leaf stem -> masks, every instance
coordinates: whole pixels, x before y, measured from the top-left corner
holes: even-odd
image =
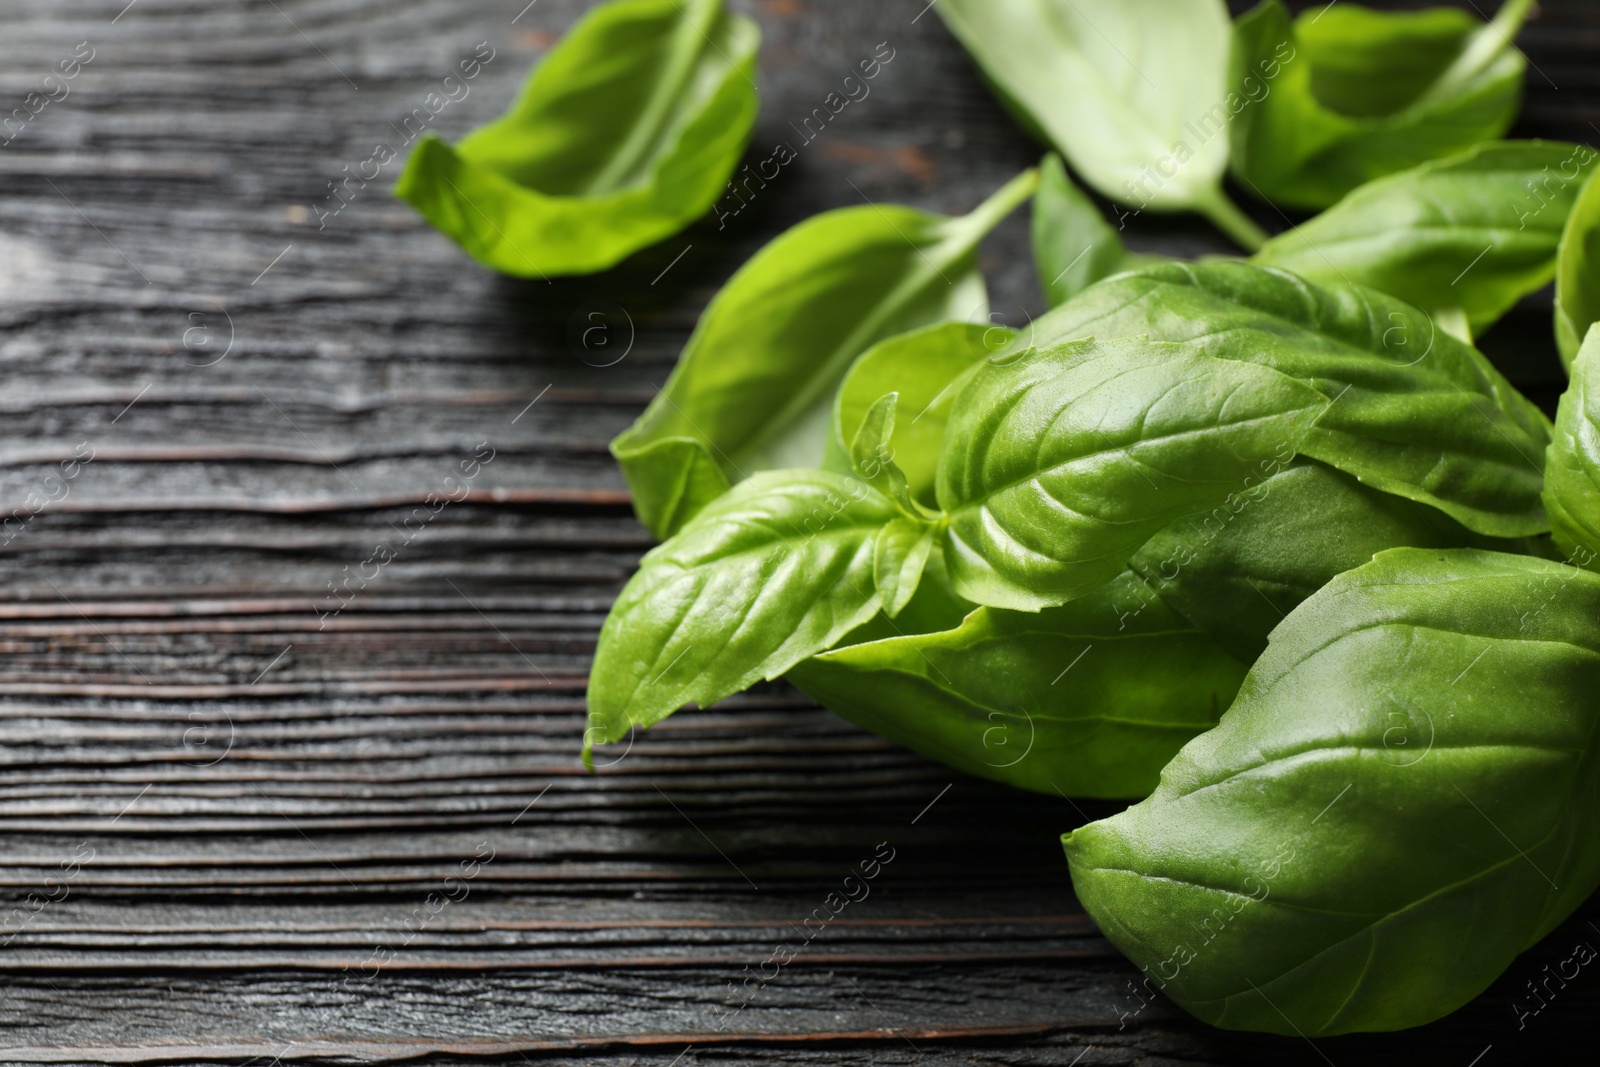
[[[1195,209],[1240,245],[1252,253],[1258,251],[1271,236],[1244,212],[1217,186],[1195,204]]]

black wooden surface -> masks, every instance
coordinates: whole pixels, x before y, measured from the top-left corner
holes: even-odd
[[[749,1064],[1527,1063],[1587,1061],[1600,980],[1586,971],[1519,1026],[1515,1000],[1578,940],[1600,941],[1593,903],[1455,1018],[1411,1033],[1309,1042],[1210,1031],[1161,1002],[1136,1011],[1129,966],[1098,935],[1073,898],[1057,835],[1114,807],[1009,792],[944,770],[848,726],[780,684],[670,720],[585,774],[577,761],[587,660],[607,604],[647,545],[604,447],[659,386],[709,295],[766,239],[813,212],[870,198],[961,212],[1040,154],[997,109],[924,0],[740,0],[763,25],[763,111],[751,158],[762,158],[880,41],[896,51],[866,100],[851,105],[724,231],[706,222],[598,278],[518,283],[484,273],[386,193],[395,166],[319,227],[330,183],[361,162],[481,40],[497,55],[433,127],[453,137],[501,111],[534,60],[586,5],[573,0],[7,0],[0,15],[0,114],[87,41],[94,58],[0,153],[0,512],[21,514],[0,537],[0,1038],[2,1062],[462,1061]],[[1551,0],[1523,37],[1532,60],[1524,134],[1600,140],[1600,14],[1589,0]],[[327,585],[403,538],[405,518],[485,441],[496,451],[463,501],[441,509],[343,612],[325,617]],[[1514,378],[1547,405],[1558,391],[1545,296],[1533,299],[1483,342]],[[1018,325],[1041,308],[1020,216],[1001,228],[982,253],[996,309]],[[1135,246],[1193,253],[1228,249],[1202,222],[1143,217],[1130,234]],[[893,852],[869,892],[818,933],[802,924],[862,861]],[[739,984],[785,943],[803,951],[760,988]]]

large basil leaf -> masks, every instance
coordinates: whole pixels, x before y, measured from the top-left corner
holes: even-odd
[[[1515,957],[1549,932],[1600,884],[1600,760],[1595,738],[1600,722],[1600,577],[1553,562],[1498,553],[1401,549],[1336,579],[1283,622],[1218,727],[1184,747],[1149,800],[1064,837],[1077,895],[1104,933],[1164,992],[1198,1017],[1219,1026],[1308,1036],[1416,1026],[1454,1010],[1485,989]]]
[[[1154,788],[1161,768],[1189,738],[1213,724],[1282,617],[1334,577],[1391,547],[1464,547],[1482,542],[1436,509],[1371,489],[1316,461],[1274,462],[1209,512],[1180,519],[1148,541],[1115,580],[1061,607],[1030,613],[981,608],[963,622],[906,616],[852,633],[852,644],[802,662],[788,677],[816,700],[855,723],[962,770],[1026,789],[1098,797],[1143,797]],[[939,586],[931,568],[918,597]]]
[[[1303,453],[1347,472],[1373,487],[1437,507],[1480,535],[1523,538],[1549,530],[1540,500],[1543,453],[1549,438],[1549,421],[1469,345],[1448,335],[1423,311],[1374,291],[1341,283],[1310,284],[1288,273],[1241,263],[1163,264],[1106,280],[1037,320],[1032,333],[1040,346],[1080,337],[1146,336],[1158,340],[1191,342],[1212,356],[1263,364],[1315,387],[1333,403],[1304,440]]]
[[[872,405],[889,392],[897,393],[899,414],[886,448],[907,479],[912,497],[933,507],[935,474],[945,426],[959,390],[958,380],[975,368],[980,361],[1006,347],[1018,334],[1005,326],[952,322],[918,329],[881,342],[858,357],[836,392],[823,467],[848,474],[855,467],[849,448]]]
[[[1592,174],[1568,216],[1559,249],[1556,294],[1555,329],[1558,346],[1564,364],[1570,367],[1591,325],[1600,320],[1600,182]],[[1593,150],[1589,150],[1589,160],[1594,158]]]
[[[1108,585],[1062,607],[1029,613],[980,608],[953,629],[853,644],[802,662],[787,677],[813,699],[858,725],[968,773],[1043,792],[1096,797],[1142,797],[1155,786],[1159,770],[1190,738],[1211,727],[1235,693],[1246,668],[1163,604],[1127,572]]]
[[[706,705],[765,679],[775,678],[805,658],[830,647],[886,607],[892,613],[909,598],[933,542],[932,529],[860,478],[821,470],[758,473],[704,508],[672,539],[648,553],[614,605],[602,629],[590,675],[589,722],[584,748],[622,738],[632,726],[650,726],[688,702]]]
[[[1128,339],[1109,343],[1073,342],[992,358],[967,385],[947,427],[936,494],[949,519],[946,554],[958,593],[981,604],[1030,611],[1069,601],[1114,578],[1143,543],[1178,517],[1208,509],[1261,475],[1262,466],[1294,456],[1329,401],[1312,387],[1266,366],[1208,355],[1201,346]]]
[[[611,443],[629,484],[640,520],[660,538],[669,535],[731,483],[765,469],[817,466],[822,460],[833,391],[856,357],[876,342],[915,327],[952,319],[984,321],[989,307],[976,261],[976,245],[1000,220],[1032,194],[1037,178],[1032,170],[1016,178],[968,216],[951,218],[896,205],[864,205],[820,214],[779,235],[740,269],[705,310],[671,377],[638,420]]]
[[[1107,223],[1092,200],[1071,182],[1059,157],[1050,154],[1041,165],[1041,181],[1033,203],[1032,246],[1041,285],[1051,306],[1058,305],[1093,283],[1111,275],[1162,258],[1129,253],[1116,230]]]
[[[1592,327],[1571,368],[1571,382],[1559,405],[1554,435],[1547,453],[1547,474],[1544,497],[1557,544],[1579,565],[1593,567],[1600,561],[1600,328]]]
[[[1232,163],[1235,174],[1259,196],[1276,203],[1311,209],[1324,209],[1366,182],[1504,135],[1519,109],[1525,60],[1512,43],[1533,0],[1509,0],[1488,25],[1457,9],[1439,8],[1418,12],[1378,12],[1346,2],[1309,10],[1292,23],[1282,0],[1266,0],[1237,21],[1234,33],[1231,86],[1252,101],[1236,115],[1232,128]]]
[[[1193,127],[1213,101],[1226,109],[1229,20],[1223,0],[941,0],[934,9],[970,53],[1000,97],[1030,129],[1054,145],[1093,189],[1121,203],[1164,211],[1199,210],[1246,247],[1257,247],[1266,234],[1225,197],[1220,185],[1229,157],[1225,128]]]
[[[417,144],[394,191],[483,264],[509,274],[532,277],[590,273],[611,267],[634,252],[674,233],[712,208],[744,150],[759,107],[754,79],[760,31],[749,18],[726,13],[721,0],[615,0],[591,10],[536,67],[513,110],[452,147],[431,133]]]
[[[1251,481],[1209,511],[1180,519],[1154,537],[1132,559],[1129,566],[1171,607],[1240,661],[1251,662],[1267,647],[1268,635],[1283,617],[1339,573],[1366,563],[1377,552],[1396,547],[1440,548],[1463,547],[1525,548],[1521,543],[1492,541],[1475,535],[1437,509],[1364,486],[1351,477],[1316,461],[1302,460],[1273,464],[1266,475]]]
[[[1546,285],[1556,273],[1556,254],[1561,234],[1596,152],[1584,145],[1530,141],[1483,144],[1447,160],[1433,162],[1361,186],[1323,214],[1267,242],[1251,262],[1284,268],[1311,280],[1368,285],[1435,313],[1464,312],[1474,332],[1488,328],[1521,297]]]

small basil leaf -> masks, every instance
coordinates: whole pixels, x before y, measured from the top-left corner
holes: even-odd
[[[1600,328],[1591,326],[1587,337],[1571,367],[1571,382],[1559,405],[1553,438],[1547,452],[1544,500],[1558,545],[1578,564],[1591,567],[1600,556]]]
[[[417,145],[394,191],[482,264],[509,274],[536,277],[590,273],[609,268],[633,253],[676,232],[711,208],[744,150],[758,110],[754,77],[760,34],[753,20],[724,11],[721,0],[612,0],[585,16],[535,69],[512,111],[453,146],[430,134]]]
[[[938,526],[915,517],[903,515],[889,522],[878,534],[874,557],[874,582],[879,592],[881,609],[885,617],[894,618],[900,615],[916,592],[932,551],[937,543]]]
[[[1199,210],[1246,247],[1257,247],[1266,235],[1228,200],[1220,188],[1228,157],[1227,138],[1217,130],[1192,132],[1189,125],[1213,101],[1225,108],[1229,22],[1222,0],[941,0],[934,9],[970,53],[1004,103],[1061,152],[1090,187],[1118,202],[1165,211]]]
[[[1092,200],[1071,182],[1059,157],[1052,154],[1041,165],[1041,182],[1033,204],[1032,243],[1037,272],[1050,306],[1058,305],[1096,281],[1161,257],[1136,255],[1128,251],[1115,228],[1107,223]]]
[[[1036,791],[1077,796],[1127,798],[1148,795],[1162,767],[1190,738],[1211,727],[1233,696],[1247,669],[1168,609],[1130,573],[1107,585],[1062,607],[1027,613],[981,608],[947,632],[911,634],[851,645],[804,661],[787,677],[815,700],[856,724],[965,772]]]
[[[1499,553],[1400,549],[1336,579],[1283,622],[1217,728],[1191,741],[1164,771],[1154,795],[1120,814],[1065,836],[1077,896],[1108,938],[1180,1005],[1213,1025],[1305,1036],[1416,1026],[1448,1013],[1482,992],[1522,952],[1548,933],[1600,884],[1600,851],[1593,847],[1600,816],[1600,708],[1593,696],[1600,688],[1600,577],[1553,562]]]
[[[1209,356],[1198,346],[1130,339],[1110,343],[1074,342],[990,360],[966,387],[949,424],[940,463],[938,499],[949,520],[946,555],[958,593],[985,605],[1032,611],[1082,595],[1116,576],[1139,546],[1176,518],[1213,507],[1267,463],[1292,457],[1329,403],[1316,389],[1267,367]]]
[[[976,259],[976,245],[997,223],[1032,194],[1037,175],[1031,171],[1019,176],[968,216],[951,218],[896,205],[864,205],[819,214],[777,237],[742,267],[708,305],[667,383],[636,422],[611,443],[633,494],[639,519],[659,537],[665,537],[710,500],[708,478],[672,477],[664,467],[670,462],[714,465],[730,483],[762,470],[815,466],[822,460],[833,391],[856,356],[880,340],[919,326],[950,319],[985,320],[988,304]]]
[[[1556,284],[1555,332],[1563,362],[1569,369],[1591,325],[1600,320],[1600,182],[1591,174],[1569,216],[1560,243]]]
[[[1267,242],[1251,262],[1286,269],[1311,280],[1368,285],[1437,314],[1461,308],[1475,332],[1489,328],[1521,297],[1546,285],[1555,274],[1557,246],[1588,166],[1597,154],[1585,145],[1532,141],[1483,144],[1444,161],[1432,162],[1361,186],[1323,214]]]
[[[590,677],[587,746],[619,739],[633,726],[650,726],[690,701],[704,706],[765,679],[775,678],[805,658],[830,647],[878,613],[881,603],[875,573],[896,571],[895,598],[902,604],[915,583],[902,559],[918,551],[916,544],[879,545],[884,528],[906,517],[896,504],[859,480],[824,471],[769,471],[753,476],[701,510],[675,537],[648,553],[614,605],[601,631]]]
[[[988,356],[1006,347],[1018,334],[1005,326],[952,322],[919,329],[882,341],[856,359],[836,394],[823,467],[847,474],[854,469],[848,449],[872,405],[887,392],[898,391],[900,404],[888,448],[897,466],[903,471],[914,499],[932,507],[938,454],[948,416],[959,390],[958,380]]]
[[[1475,532],[1491,537],[1526,537],[1549,530],[1539,497],[1550,422],[1506,381],[1476,349],[1450,336],[1420,309],[1371,290],[1339,283],[1311,284],[1285,272],[1240,262],[1156,265],[1101,282],[1038,320],[1032,332],[1041,346],[1072,338],[1145,336],[1155,340],[1193,343],[1212,356],[1262,364],[1315,387],[1332,403],[1304,442],[1303,453],[1347,472],[1373,487],[1434,506]]]
[[[1324,209],[1367,182],[1502,136],[1514,120],[1520,101],[1525,61],[1512,42],[1533,0],[1509,0],[1488,25],[1458,9],[1439,8],[1418,12],[1380,12],[1345,3],[1308,10],[1292,23],[1281,0],[1265,0],[1235,25],[1231,77],[1233,89],[1249,101],[1232,119],[1232,168],[1245,185],[1267,201],[1311,209]]]

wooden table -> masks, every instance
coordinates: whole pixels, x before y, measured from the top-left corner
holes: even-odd
[[[332,215],[329,186],[368,157],[480,41],[495,52],[468,95],[429,120],[452,137],[499,113],[535,60],[588,4],[561,0],[9,0],[0,37],[0,113],[20,103],[61,60],[81,68],[0,151],[0,503],[12,518],[0,540],[0,878],[5,900],[0,1062],[463,1061],[746,1064],[1550,1063],[1592,1028],[1600,978],[1586,972],[1519,1030],[1512,1001],[1576,940],[1600,941],[1593,904],[1454,1019],[1408,1034],[1308,1042],[1209,1031],[1162,1002],[1137,1011],[1127,965],[1074,902],[1057,835],[1115,807],[1016,793],[960,776],[860,732],[777,684],[658,726],[592,776],[577,763],[587,663],[607,604],[648,545],[604,446],[653,394],[711,293],[766,239],[813,212],[870,198],[961,212],[1040,154],[1002,114],[923,0],[739,0],[764,26],[763,111],[751,158],[763,156],[881,41],[895,51],[885,73],[725,229],[706,222],[605,275],[546,284],[490,276],[386,194],[393,167]],[[1552,0],[1532,27],[1526,134],[1598,139],[1600,18],[1588,0]],[[1557,393],[1546,297],[1532,300],[1484,344],[1544,404]],[[994,305],[1012,323],[1041,310],[1020,216],[984,246]],[[1134,244],[1191,254],[1227,248],[1202,222],[1140,218]],[[868,895],[826,924],[806,921],[861,861],[884,861]],[[347,605],[328,598],[348,569],[366,583]],[[486,446],[494,457],[462,484],[445,481]],[[465,497],[432,511],[423,501],[463,484]],[[784,944],[801,951],[786,967],[763,965]]]

